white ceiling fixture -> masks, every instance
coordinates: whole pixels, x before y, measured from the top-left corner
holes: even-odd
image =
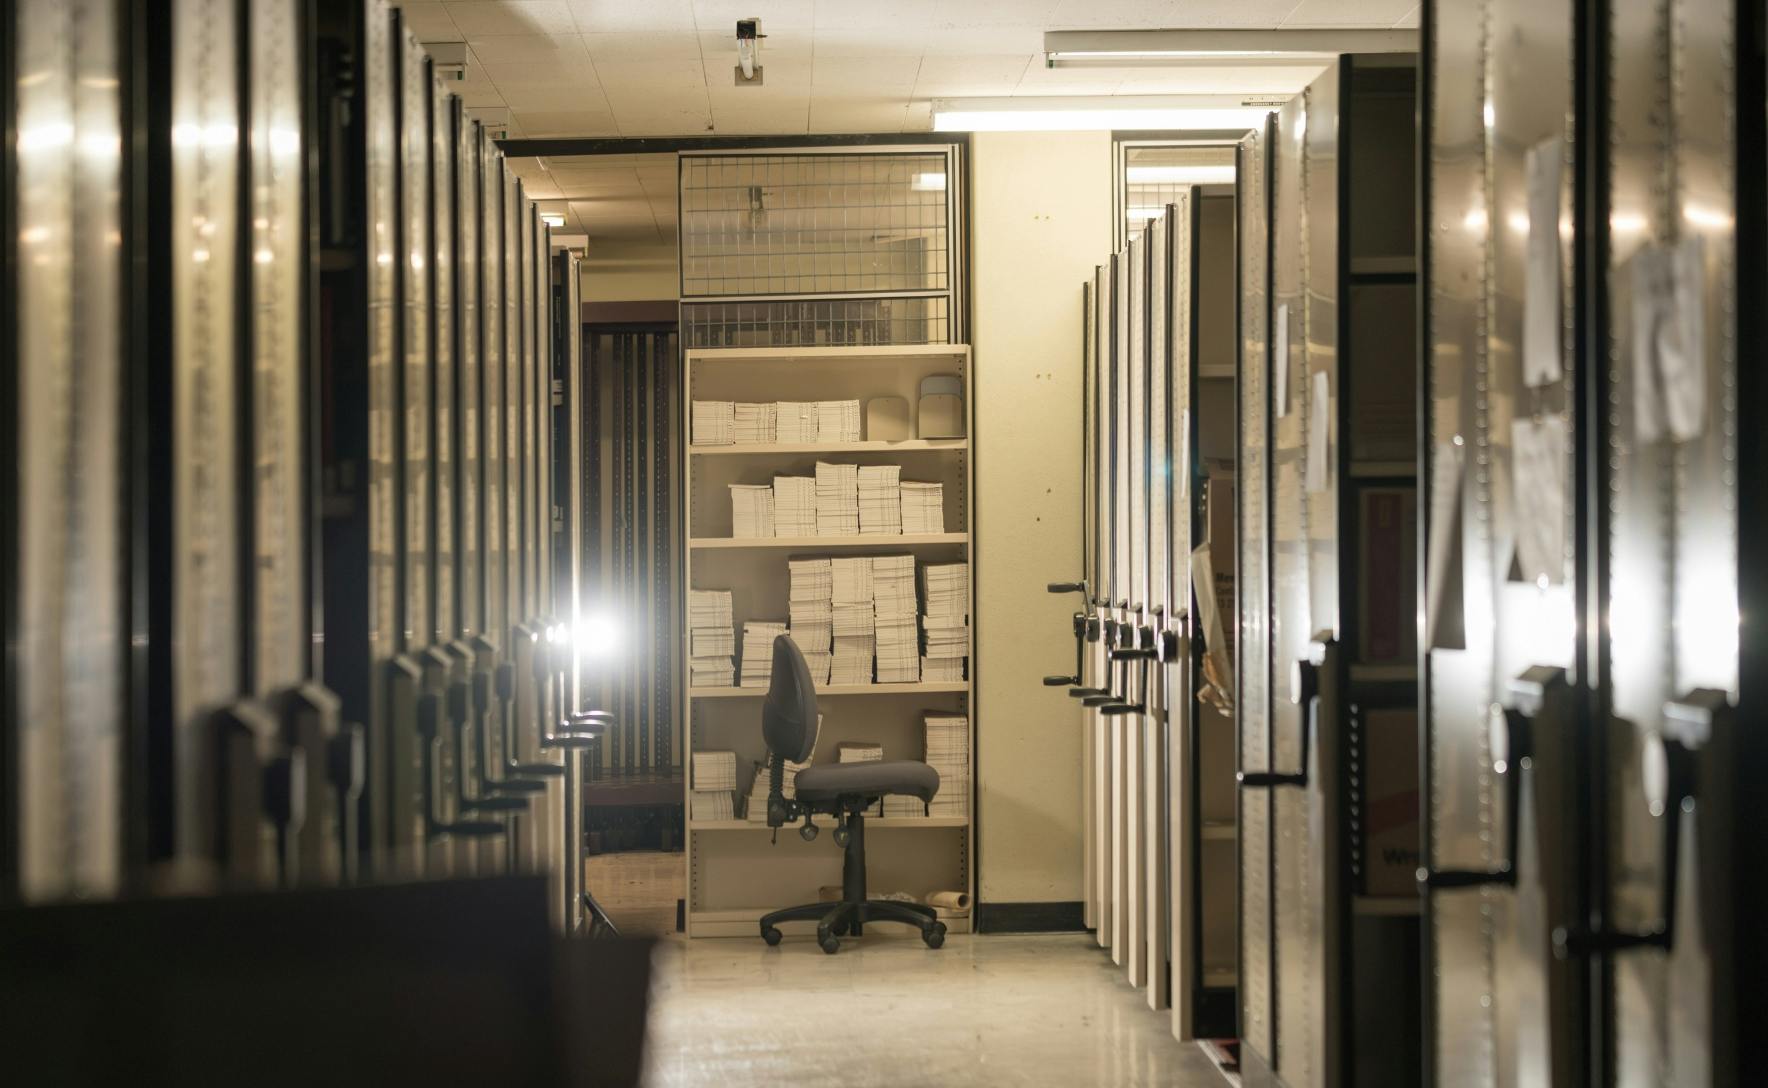
[[[1027,131],[1138,130],[1242,132],[1260,125],[1268,114],[1288,100],[1283,96],[1188,95],[1184,96],[1125,96],[938,99],[933,102],[934,131]]]
[[[1233,184],[1237,178],[1234,164],[1217,165],[1166,165],[1126,166],[1126,180],[1133,185],[1192,185]]]
[[[1345,53],[1407,53],[1419,50],[1419,35],[1415,30],[1395,29],[1176,29],[1166,30],[1094,31],[1053,31],[1044,33],[1044,65],[1049,68],[1212,67],[1290,66],[1307,60],[1327,63]]]
[[[760,18],[746,18],[738,21],[736,25],[737,53],[738,61],[735,72],[735,86],[759,86],[764,84],[764,73],[760,60],[761,41],[765,36],[760,31]]]

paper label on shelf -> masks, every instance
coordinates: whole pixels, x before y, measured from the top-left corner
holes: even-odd
[[[1538,387],[1558,382],[1562,376],[1562,255],[1559,225],[1562,182],[1563,140],[1555,136],[1533,147],[1527,155],[1528,236],[1524,312],[1523,374],[1527,386]]]
[[[1190,448],[1190,422],[1188,409],[1181,409],[1177,421],[1177,432],[1174,436],[1176,455],[1174,459],[1174,488],[1176,497],[1182,499],[1189,498],[1189,477],[1191,473]]]
[[[1515,559],[1522,581],[1544,585],[1561,583],[1564,573],[1565,465],[1566,426],[1562,417],[1554,415],[1539,420],[1521,419],[1512,422],[1512,464],[1515,501]]]
[[[1329,468],[1329,449],[1331,410],[1330,383],[1328,374],[1324,371],[1315,371],[1310,378],[1308,432],[1305,469],[1306,491],[1311,494],[1324,492],[1328,488]]]
[[[1631,259],[1634,438],[1653,443],[1668,435],[1681,442],[1700,436],[1704,428],[1706,409],[1705,350],[1704,243],[1698,235],[1673,246],[1647,246]]]
[[[1275,413],[1278,418],[1286,417],[1289,409],[1288,381],[1289,367],[1289,321],[1287,304],[1280,304],[1276,309],[1274,334],[1271,361],[1275,403]]]
[[[1462,489],[1464,477],[1464,447],[1454,441],[1436,445],[1431,462],[1431,480],[1426,623],[1429,649],[1464,649],[1466,645],[1463,590]]]

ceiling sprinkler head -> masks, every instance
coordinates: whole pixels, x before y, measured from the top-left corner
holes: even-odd
[[[761,85],[763,81],[763,70],[759,60],[760,40],[766,36],[760,33],[760,21],[757,17],[737,21],[737,53],[738,63],[735,70],[735,82],[737,86]]]

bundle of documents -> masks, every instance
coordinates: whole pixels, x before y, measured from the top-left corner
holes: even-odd
[[[929,711],[923,717],[925,736],[925,761],[938,772],[940,779],[939,790],[931,804],[931,814],[937,816],[967,816],[969,810],[970,776],[970,745],[967,716]]]
[[[696,401],[691,404],[691,441],[693,445],[708,446],[731,445],[734,440],[734,403],[726,401]]]
[[[773,480],[773,500],[774,534],[779,537],[809,537],[817,535],[817,481],[810,477],[788,477],[776,476]]]
[[[842,443],[859,442],[861,434],[861,415],[860,400],[823,401],[817,403],[817,424],[816,441],[822,443]]]
[[[860,533],[864,535],[900,535],[902,531],[902,500],[900,492],[900,465],[874,465],[859,467],[857,477]]]
[[[789,560],[789,634],[805,658],[814,684],[821,685],[828,683],[832,659],[832,638],[833,632],[831,564],[827,557]]]
[[[923,643],[922,679],[929,682],[958,682],[963,680],[964,664],[968,655],[969,637],[967,621],[969,584],[967,564],[931,564],[922,567]]]
[[[870,557],[838,557],[830,560],[831,572],[831,601],[837,605],[864,605],[869,611],[874,598],[873,567],[874,560]]]
[[[863,685],[872,683],[874,650],[873,561],[870,557],[843,557],[831,559],[831,575],[833,651],[830,683],[837,685]]]
[[[739,403],[734,404],[732,437],[734,444],[770,444],[775,442],[776,426],[776,406],[772,403]]]
[[[766,823],[770,772],[767,764],[758,764],[746,807],[746,819],[752,823]],[[788,799],[795,798],[795,779],[799,771],[811,765],[809,760],[801,763],[788,760],[784,762],[782,777],[782,795]]]
[[[884,757],[882,744],[870,742],[844,741],[837,744],[837,762],[844,764],[882,761]]]
[[[787,626],[782,622],[750,621],[743,624],[743,637],[739,679],[739,687],[768,687],[771,678],[773,645],[776,638],[787,633]]]
[[[781,444],[798,444],[815,443],[818,439],[818,413],[816,402],[776,402],[775,407],[775,425],[776,441]]]
[[[859,534],[859,518],[857,480],[857,466],[849,464],[831,464],[818,461],[815,468],[816,494],[816,536],[849,536]]]
[[[732,484],[730,488],[732,507],[732,537],[737,538],[772,538],[775,534],[774,512],[775,508],[774,490],[771,485],[754,485]]]
[[[689,647],[689,687],[724,687],[732,684],[733,674],[734,636],[730,590],[690,590],[688,596],[687,624]]]
[[[947,564],[927,564],[920,569],[925,614],[932,616],[967,616],[969,603],[968,566],[962,563]]]
[[[903,480],[900,484],[900,526],[904,535],[939,534],[944,532],[943,484]]]
[[[844,636],[837,633],[833,639],[830,678],[830,685],[870,685],[873,680],[874,637],[870,634]]]
[[[874,630],[876,657],[876,678],[878,683],[914,683],[920,680],[919,648],[916,627],[916,601],[914,585],[915,562],[911,555],[874,557],[871,562],[874,609]]]
[[[882,802],[882,813],[883,817],[904,818],[924,818],[927,814],[927,807],[919,798],[907,795],[886,795]]]
[[[705,750],[692,752],[693,790],[698,791],[734,791],[736,787],[736,755],[733,751]]]
[[[735,818],[733,790],[723,790],[709,791],[697,789],[691,792],[690,818],[695,821],[727,821]]]

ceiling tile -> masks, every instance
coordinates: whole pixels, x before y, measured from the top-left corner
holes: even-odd
[[[709,107],[702,98],[698,106],[684,101],[674,105],[657,101],[622,104],[615,103],[615,114],[622,137],[686,135],[704,135],[712,131],[712,120]]]
[[[402,20],[420,42],[445,41],[459,41],[462,37],[442,2],[405,2],[392,5],[400,11]]]
[[[447,0],[445,6],[459,31],[470,41],[476,38],[505,35],[570,34],[577,30],[569,5],[562,0]]]
[[[1296,0],[1132,0],[1063,0],[1051,17],[1049,29],[1232,28],[1274,28],[1296,5]]]
[[[696,27],[691,0],[569,0],[578,29],[583,32],[653,31],[691,31]]]
[[[724,34],[734,42],[736,21],[753,17],[760,19],[762,33],[770,37],[777,33],[787,32],[808,33],[816,20],[819,5],[810,0],[693,0],[695,24],[702,33],[712,32]]]
[[[919,100],[909,102],[903,131],[908,132],[931,131],[933,127],[931,100]]]
[[[1052,69],[1045,66],[1041,56],[1033,59],[1024,72],[1018,85],[1013,93],[1020,95],[1111,95],[1116,93],[1123,82],[1123,69],[1084,68],[1074,69],[1060,68]]]
[[[529,136],[561,136],[606,137],[619,135],[612,112],[605,110],[581,111],[531,111],[517,110],[516,116]]]
[[[896,133],[901,131],[908,114],[906,100],[846,101],[832,102],[826,99],[812,99],[808,130],[813,133],[828,134]]]
[[[595,111],[607,111],[608,103],[599,85],[581,84],[577,85],[518,85],[499,88],[506,106],[521,112],[590,110]]]
[[[702,54],[698,37],[692,33],[647,31],[643,32],[606,32],[586,33],[581,36],[592,57],[599,63],[605,60],[635,62],[659,59],[689,59],[699,62]]]
[[[1050,22],[1061,0],[939,0],[932,13],[931,25],[938,27],[1034,28],[1039,31]]]
[[[875,0],[818,0],[815,17],[817,30],[866,30],[887,32],[907,31],[911,28],[926,26],[933,22],[939,5],[936,0],[894,0],[886,4]]]
[[[522,177],[525,195],[531,199],[539,200],[558,197],[559,191],[556,185],[549,177],[543,174],[528,174],[518,175]]]
[[[588,54],[579,35],[572,33],[561,35],[519,35],[480,37],[470,42],[470,50],[474,59],[481,65],[489,63],[533,62],[575,64],[588,63]]]
[[[1396,29],[1416,29],[1420,27],[1422,4],[1413,6],[1412,10],[1394,24]]]
[[[1417,4],[1417,0],[1302,0],[1284,20],[1282,25],[1287,28],[1324,27],[1389,27],[1409,13]]]
[[[1027,55],[998,56],[994,55],[939,57],[929,56],[923,60],[914,90],[915,98],[955,96],[985,96],[1008,95],[1016,88],[1033,59]]]
[[[923,54],[929,56],[1001,55],[1014,54],[1041,54],[1043,49],[1043,31],[1041,27],[1022,28],[932,27],[927,30],[923,40]]]
[[[762,98],[744,90],[734,90],[729,93],[714,93],[711,97],[712,118],[715,132],[719,134],[803,134],[807,129],[810,100],[806,92],[791,96],[779,95]]]
[[[812,88],[818,99],[845,99],[851,95],[884,97],[899,92],[904,97],[913,90],[921,65],[919,57],[826,57],[819,51],[815,59],[812,75]]]
[[[705,107],[706,86],[703,69],[699,59],[683,59],[665,61],[602,60],[597,63],[597,72],[605,93],[618,112],[625,105],[640,107],[658,105],[672,109],[685,103]]]
[[[647,194],[633,167],[613,167],[602,169],[573,168],[555,170],[552,175],[565,195],[575,198],[622,198],[641,199]]]
[[[909,57],[918,59],[923,55],[927,32],[922,27],[907,27],[894,31],[881,31],[873,28],[857,27],[826,27],[819,17],[814,36],[814,51],[817,59],[844,57]]]
[[[597,86],[599,82],[595,68],[586,59],[580,63],[556,62],[497,62],[482,65],[483,74],[502,91],[507,92],[516,87],[545,89],[584,88]]]
[[[1118,94],[1294,94],[1307,86],[1325,69],[1325,64],[1317,62],[1289,67],[1208,68],[1156,68],[1126,69]]]
[[[461,98],[465,108],[479,108],[505,105],[502,95],[495,86],[488,81],[478,80],[468,80],[450,83],[450,90]]]

